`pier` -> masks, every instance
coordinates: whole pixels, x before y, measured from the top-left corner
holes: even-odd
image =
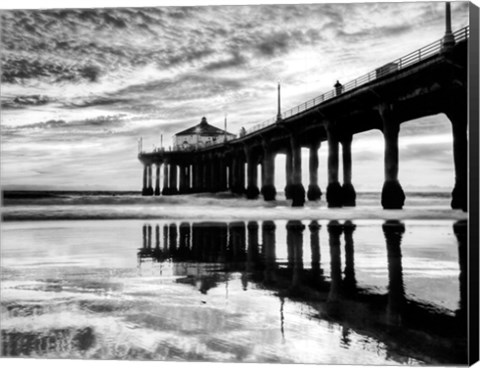
[[[444,112],[452,124],[455,185],[452,192],[451,208],[467,210],[468,155],[467,130],[468,49],[469,27],[451,32],[449,5],[447,3],[446,32],[442,38],[343,85],[337,81],[332,90],[287,111],[280,111],[280,101],[277,116],[254,127],[241,136],[195,149],[157,150],[153,152],[140,152],[138,158],[144,164],[142,195],[167,195],[191,193],[228,191],[254,199],[263,196],[264,200],[271,201],[276,199],[275,172],[275,154],[286,154],[286,198],[291,200],[294,207],[303,206],[306,200],[315,201],[320,199],[323,193],[318,184],[318,150],[321,144],[328,144],[328,185],[325,189],[326,201],[329,207],[355,206],[356,196],[352,174],[352,137],[356,134],[375,129],[382,132],[384,139],[384,180],[381,198],[383,209],[403,209],[405,194],[398,179],[399,167],[399,132],[403,123],[415,119]],[[309,148],[309,184],[302,183],[302,148]],[[163,187],[160,187],[160,173],[163,169]],[[343,178],[339,177],[339,165],[343,168]],[[257,174],[260,165],[261,179]],[[152,181],[155,171],[155,187]]]

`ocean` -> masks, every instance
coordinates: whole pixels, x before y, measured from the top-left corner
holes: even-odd
[[[292,209],[287,200],[281,198],[273,203],[240,198],[227,193],[162,197],[142,197],[132,192],[4,192],[3,197],[1,235],[1,354],[6,357],[109,359],[336,364],[463,364],[467,363],[466,272],[467,213],[449,209],[450,194],[408,193],[404,211],[381,210],[379,194],[359,192],[356,208],[328,209],[323,201]]]
[[[403,210],[382,210],[379,193],[357,193],[357,207],[328,209],[323,196],[320,202],[305,202],[305,208],[292,208],[281,192],[275,202],[266,202],[262,199],[252,200],[226,192],[213,194],[198,194],[167,196],[141,196],[136,192],[63,192],[57,191],[29,192],[25,191],[19,192],[11,191],[3,193],[2,217],[4,221],[90,219],[207,219],[254,219],[258,220],[269,219],[408,219],[467,219],[466,212],[450,210],[450,193],[443,192],[433,193],[420,192],[406,193],[406,203]]]

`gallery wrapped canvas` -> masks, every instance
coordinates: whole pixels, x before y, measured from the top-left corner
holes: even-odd
[[[9,363],[19,358],[158,361],[391,365],[467,365],[478,360],[478,226],[478,8],[469,2],[428,2],[210,5],[206,4],[142,6],[17,8],[1,9],[1,317],[1,357]]]

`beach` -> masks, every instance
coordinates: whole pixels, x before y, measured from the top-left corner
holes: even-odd
[[[448,195],[410,195],[410,206],[401,211],[381,211],[374,195],[360,195],[357,208],[327,209],[324,203],[308,204],[304,209],[292,209],[281,199],[274,204],[247,200],[225,194],[145,198],[133,195],[89,195],[72,193],[29,199],[27,204],[17,197],[4,199],[2,233],[2,355],[10,356],[65,358],[126,359],[337,364],[458,364],[466,362],[465,272],[463,252],[467,226],[465,212],[448,210]]]
[[[101,3],[30,8],[15,4],[2,12],[2,50],[0,244],[0,358],[37,364],[37,360],[76,359],[84,364],[110,360],[179,362],[353,365],[466,365],[475,360],[475,302],[475,264],[477,232],[470,222],[478,213],[472,188],[479,187],[475,162],[475,123],[471,77],[472,35],[479,28],[470,2],[259,4],[112,4],[105,6]]]

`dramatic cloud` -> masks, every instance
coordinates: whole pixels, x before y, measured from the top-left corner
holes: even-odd
[[[143,135],[146,149],[159,145],[161,135],[166,146],[170,145],[171,134],[197,124],[204,115],[211,123],[221,126],[227,114],[229,130],[236,133],[243,127],[247,128],[276,115],[276,82],[282,82],[282,106],[289,108],[330,90],[337,79],[345,82],[442,37],[444,32],[444,4],[428,2],[408,3],[323,4],[90,9],[14,10],[1,12],[2,119],[1,124],[2,154],[2,182],[11,185],[26,185],[34,183],[46,186],[62,183],[69,187],[97,186],[106,189],[111,188],[113,175],[116,189],[138,189],[141,169],[136,158],[137,139]],[[435,116],[405,125],[401,133],[406,142],[418,136],[449,136],[449,124],[444,116]],[[448,165],[449,143],[430,144],[408,145],[408,153],[403,154],[402,168],[417,155],[436,159],[435,170],[440,171]],[[378,150],[359,145],[355,157],[356,168],[382,158],[382,141],[375,140]],[[452,3],[453,29],[468,25],[468,3],[456,3]]]
[[[28,95],[26,96],[18,96],[7,99],[1,101],[1,105],[2,109],[22,108],[29,105],[34,106],[44,105],[53,101],[46,96],[42,95]]]

